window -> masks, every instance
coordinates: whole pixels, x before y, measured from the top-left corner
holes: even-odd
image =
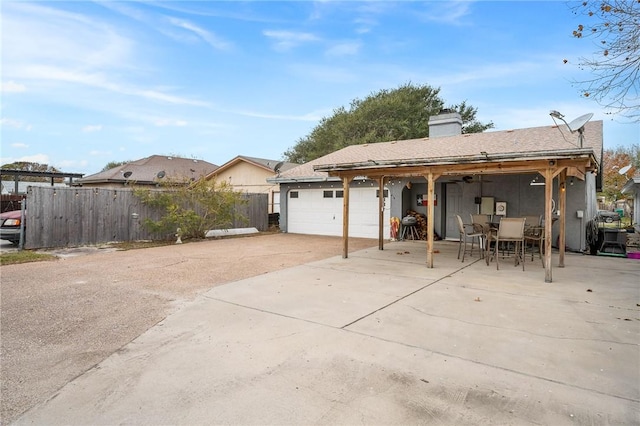
[[[383,194],[384,196],[384,198],[388,198],[389,194],[388,196],[388,190],[384,190]],[[376,190],[376,198],[379,198],[379,190]]]
[[[329,190],[330,191],[325,190],[324,192],[323,190],[323,197],[326,198],[333,198],[333,191]]]
[[[344,196],[344,191],[342,190],[337,190],[336,193],[336,198],[343,198]]]
[[[298,191],[292,191],[288,194],[290,194],[290,198],[298,198]]]

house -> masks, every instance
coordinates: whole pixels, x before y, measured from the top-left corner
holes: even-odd
[[[116,189],[129,185],[157,185],[161,182],[170,180],[183,181],[192,181],[207,175],[219,167],[216,165],[202,160],[158,155],[153,155],[142,159],[134,161],[76,180],[76,185]]]
[[[459,234],[456,222],[456,213],[467,219],[470,214],[484,212],[494,215],[511,216],[539,215],[552,224],[546,243],[563,241],[562,248],[578,251],[586,250],[585,226],[597,213],[596,190],[601,181],[599,175],[603,146],[603,121],[590,121],[573,131],[567,126],[549,126],[470,134],[461,134],[462,121],[458,113],[446,112],[430,120],[430,138],[395,141],[350,146],[287,171],[271,181],[279,183],[282,195],[280,229],[287,232],[379,238],[390,236],[390,217],[403,218],[409,209],[423,215],[431,225],[428,230],[446,239],[457,239]],[[347,190],[350,194],[347,203],[342,204]],[[348,226],[343,228],[343,217],[347,218]],[[377,197],[383,188],[383,202]]]
[[[208,174],[205,179],[214,179],[227,182],[236,191],[240,191],[248,193],[265,193],[269,195],[269,213],[280,213],[280,194],[278,184],[267,182],[267,179],[276,177],[281,173],[299,165],[282,161],[258,158],[239,155]]]

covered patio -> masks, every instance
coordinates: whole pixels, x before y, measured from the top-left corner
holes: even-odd
[[[343,203],[343,257],[348,258],[349,216],[349,184],[356,178],[366,177],[377,182],[379,190],[383,191],[386,184],[392,179],[416,177],[425,178],[427,185],[427,220],[428,224],[426,262],[428,268],[434,268],[434,215],[435,185],[438,180],[447,177],[465,175],[489,176],[494,175],[514,175],[537,173],[544,179],[544,258],[545,282],[552,282],[552,264],[551,259],[553,218],[559,223],[558,247],[559,251],[558,267],[565,267],[566,211],[566,185],[569,178],[595,181],[595,175],[599,170],[602,147],[602,121],[585,123],[578,143],[568,140],[560,128],[552,126],[501,132],[492,132],[413,140],[397,141],[345,147],[330,157],[337,162],[313,165],[314,171],[325,172],[342,180],[344,194]],[[384,250],[384,197],[379,197],[379,249]],[[553,217],[552,205],[554,182],[557,189],[557,201],[558,217]]]

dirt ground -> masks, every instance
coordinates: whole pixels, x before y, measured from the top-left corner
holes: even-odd
[[[56,252],[60,259],[54,261],[2,266],[0,270],[0,320],[1,356],[0,371],[1,391],[0,424],[9,424],[29,408],[45,400],[67,383],[102,361],[197,295],[215,286],[269,272],[342,254],[342,238],[275,233],[124,251],[111,249],[73,249]],[[349,252],[378,245],[377,240],[349,238]]]

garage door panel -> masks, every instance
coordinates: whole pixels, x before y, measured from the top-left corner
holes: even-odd
[[[342,222],[343,198],[336,198],[336,189],[299,189],[297,198],[289,197],[287,211],[287,231],[293,233],[339,236],[342,236]],[[376,195],[376,188],[351,188],[350,193],[349,235],[353,237],[378,238],[378,199]],[[389,231],[389,221],[388,198],[385,209],[385,236]],[[332,191],[333,198],[325,198],[324,191]]]

